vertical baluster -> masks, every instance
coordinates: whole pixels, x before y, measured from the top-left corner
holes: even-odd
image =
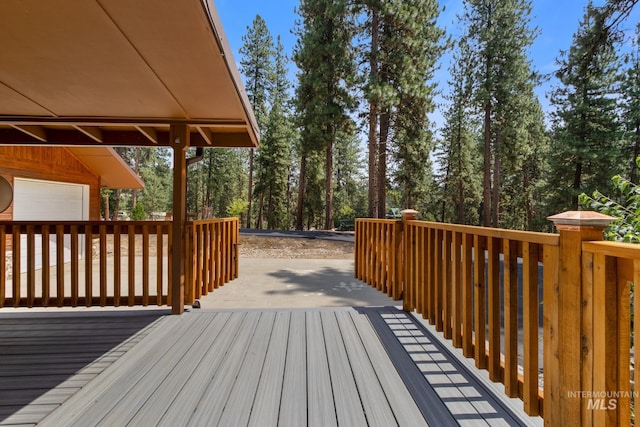
[[[114,259],[114,306],[118,307],[121,303],[121,276],[122,272],[121,265],[121,231],[120,226],[116,222],[113,226],[113,237]]]
[[[539,411],[538,402],[538,312],[539,305],[538,300],[538,254],[537,245],[523,241],[523,311],[524,333],[524,377],[523,396],[525,411],[531,415],[537,415]]]
[[[488,324],[489,346],[489,376],[492,381],[502,381],[500,361],[501,350],[500,345],[501,338],[500,315],[501,308],[500,303],[500,239],[491,236],[488,240]]]
[[[100,277],[99,281],[100,295],[100,306],[103,307],[107,305],[107,298],[108,294],[107,287],[107,241],[106,224],[99,224],[99,271]]]
[[[128,283],[128,306],[131,306],[135,305],[136,292],[135,281],[135,254],[136,248],[135,239],[136,235],[135,232],[135,227],[132,223],[127,225],[128,237]]]
[[[452,240],[452,267],[451,271],[452,301],[452,340],[454,347],[459,348],[462,346],[462,333],[461,331],[462,315],[461,268],[461,248],[462,234],[459,232],[454,232]]]
[[[474,351],[472,335],[473,327],[473,296],[474,288],[472,276],[473,257],[472,256],[473,250],[474,236],[465,232],[462,237],[462,287],[461,291],[462,295],[462,339],[463,353],[465,357],[474,357]]]
[[[20,225],[14,225],[12,229],[12,255],[13,253],[12,262],[12,286],[13,306],[17,308],[20,306],[21,292],[21,242]]]
[[[62,307],[64,303],[64,288],[65,284],[64,271],[64,226],[59,223],[56,227],[56,290],[57,307]]]
[[[26,226],[27,248],[27,284],[26,307],[32,308],[34,303],[35,295],[35,280],[36,276],[35,269],[35,233],[34,226],[30,224]]]
[[[42,265],[42,307],[49,307],[50,289],[50,276],[51,272],[50,267],[50,230],[48,224],[43,224],[41,229]]]
[[[92,270],[93,262],[93,241],[92,226],[89,224],[85,224],[85,299],[86,297],[85,304],[88,307],[92,306],[93,302],[93,268]]]
[[[79,291],[79,262],[78,225],[70,225],[70,234],[71,260],[70,264],[71,268],[70,272],[71,278],[71,304],[74,308],[78,305]]]
[[[505,239],[503,243],[504,263],[504,325],[505,347],[505,364],[504,377],[505,393],[510,397],[518,397],[518,285],[518,281],[517,242]]]
[[[442,298],[443,304],[442,308],[443,312],[443,333],[445,338],[451,339],[452,335],[451,320],[451,307],[452,301],[451,292],[451,255],[452,236],[451,231],[443,230],[443,247],[442,270]]]
[[[161,306],[163,298],[163,267],[165,263],[163,253],[163,225],[156,225],[156,299],[156,305]]]
[[[485,294],[486,290],[485,281],[485,262],[484,237],[476,235],[474,237],[474,306],[473,310],[474,316],[475,348],[475,359],[476,367],[483,369],[487,367],[485,337],[486,339],[486,298]]]
[[[149,250],[150,243],[149,238],[149,224],[142,224],[142,235],[143,239],[142,244],[142,271],[143,275],[142,280],[143,284],[142,295],[142,302],[143,306],[148,306],[149,304],[150,285],[149,266],[150,251]]]
[[[443,276],[443,230],[439,229],[435,230],[434,251],[434,273],[435,281],[434,279],[435,323],[436,330],[442,332],[443,330],[443,307],[444,303],[443,298],[443,282],[442,284]]]

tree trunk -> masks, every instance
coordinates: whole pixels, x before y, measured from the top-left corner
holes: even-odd
[[[121,190],[116,188],[115,193],[115,197],[114,210],[112,220],[119,220],[118,216],[120,209],[119,209]]]
[[[333,223],[333,126],[329,125],[327,130],[331,138],[326,148],[325,175],[325,229],[330,230],[334,228]]]
[[[306,177],[306,169],[307,161],[306,154],[301,155],[301,161],[298,190],[298,201],[297,205],[296,226],[296,230],[303,230],[304,224],[304,201],[305,197]]]
[[[490,102],[486,102],[484,112],[484,155],[483,164],[484,168],[483,181],[483,217],[482,224],[486,227],[490,226],[491,222],[491,172],[491,107]]]
[[[248,190],[248,201],[247,216],[246,227],[251,229],[251,217],[252,207],[253,189],[253,185],[254,153],[254,149],[250,149],[249,160],[249,167]]]
[[[368,146],[369,153],[368,164],[368,216],[375,219],[378,215],[378,206],[377,201],[378,195],[377,184],[377,169],[378,151],[377,147],[378,131],[378,121],[379,107],[377,97],[369,100],[369,123]],[[377,82],[378,78],[378,65],[377,60],[378,40],[379,12],[374,6],[372,9],[372,23],[371,31],[372,35],[371,42],[370,69],[370,81]]]
[[[376,179],[377,181],[378,193],[377,198],[378,214],[378,218],[385,218],[386,210],[386,181],[387,143],[390,127],[390,111],[385,108],[380,117],[380,140],[378,148],[378,170]]]
[[[492,219],[491,223],[494,228],[499,228],[500,212],[499,213],[500,202],[501,175],[500,152],[500,135],[498,134],[495,145],[494,154],[493,180],[492,181],[492,199],[491,197],[492,205]]]

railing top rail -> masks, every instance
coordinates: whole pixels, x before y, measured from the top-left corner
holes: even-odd
[[[238,218],[234,217],[228,217],[224,218],[215,218],[211,219],[199,220],[189,221],[188,224],[201,225],[208,224],[225,222],[238,221]]]
[[[393,224],[401,222],[401,220],[397,219],[385,219],[365,218],[356,218],[355,221],[357,222],[372,223]]]
[[[49,233],[55,233],[58,227],[62,227],[65,234],[70,233],[72,226],[76,228],[78,234],[84,234],[87,227],[90,227],[92,233],[99,233],[101,228],[106,229],[107,234],[113,234],[116,227],[123,233],[133,229],[135,234],[141,234],[144,229],[151,230],[158,230],[164,234],[168,234],[172,224],[172,221],[41,221],[0,221],[0,230],[4,230],[5,233],[10,234],[16,227],[20,233],[27,233],[30,228],[37,234],[42,234],[42,230],[48,230]]]
[[[605,241],[586,241],[582,243],[582,250],[585,252],[602,254],[619,258],[628,259],[640,259],[640,245],[638,244],[617,242]]]
[[[493,237],[510,240],[553,246],[559,246],[559,234],[524,231],[502,229],[454,224],[450,224],[416,220],[409,220],[406,225],[422,228],[429,228],[489,237]],[[356,222],[369,223],[394,224],[401,220],[362,218],[358,218]]]
[[[408,226],[412,226],[437,229],[448,231],[464,233],[487,237],[491,237],[552,246],[559,246],[559,234],[546,233],[526,231],[513,230],[463,225],[413,220],[408,222]]]

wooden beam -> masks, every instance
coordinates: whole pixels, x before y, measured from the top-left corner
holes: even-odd
[[[156,127],[161,126],[167,129],[171,123],[176,124],[183,124],[191,126],[218,126],[232,128],[247,128],[248,126],[244,120],[238,119],[185,119],[166,117],[168,118],[128,117],[76,117],[24,116],[1,116],[0,123],[19,126],[41,126],[58,124],[63,125],[92,126],[129,126]]]
[[[210,129],[202,127],[203,126],[197,126],[196,128],[198,132],[202,137],[208,145],[212,145],[212,134]]]
[[[22,126],[14,125],[10,125],[15,129],[20,131],[25,134],[30,136],[42,142],[47,142],[47,137],[45,129],[40,126],[30,125]]]
[[[157,132],[154,128],[150,127],[140,126],[135,126],[135,128],[145,136],[148,140],[157,145],[159,141]]]
[[[81,132],[95,141],[99,143],[104,143],[103,138],[102,131],[97,127],[91,126],[87,126],[73,125],[74,128]]]
[[[182,314],[184,310],[185,270],[185,256],[184,249],[185,245],[186,217],[186,176],[187,172],[186,161],[186,152],[189,146],[189,139],[190,135],[187,126],[183,124],[172,124],[170,130],[170,142],[174,152],[173,191],[173,226],[171,290],[172,314]]]

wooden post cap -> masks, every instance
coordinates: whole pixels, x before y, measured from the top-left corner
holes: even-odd
[[[405,209],[400,212],[404,221],[409,220],[416,220],[419,212],[417,210],[411,209]]]
[[[568,211],[566,212],[547,217],[547,219],[553,222],[557,229],[584,228],[605,228],[612,222],[617,219],[617,218],[596,212],[590,211]]]

